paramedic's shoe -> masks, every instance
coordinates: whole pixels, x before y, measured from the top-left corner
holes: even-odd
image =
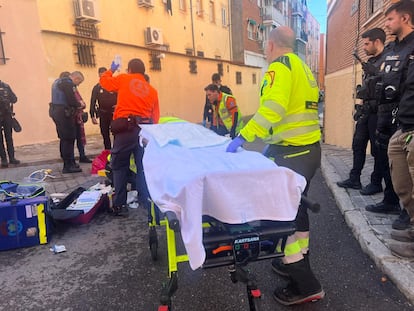
[[[371,184],[369,184],[361,189],[360,191],[361,195],[372,195],[377,193],[381,193],[383,190],[382,185],[380,184],[378,185],[370,183]]]
[[[394,214],[400,214],[401,210],[400,205],[398,204],[391,204],[383,202],[380,202],[380,203],[368,205],[365,207],[366,211],[372,212],[375,213]]]
[[[400,214],[397,219],[396,218],[392,224],[392,228],[396,230],[404,230],[409,228],[410,224],[410,218],[406,210],[406,209],[403,208],[400,213]]]
[[[8,166],[8,161],[6,160],[1,160],[1,167],[3,168],[7,168]]]
[[[344,188],[349,188],[358,190],[362,188],[361,182],[359,180],[355,180],[347,179],[346,180],[338,182],[337,183],[338,186]]]
[[[124,205],[120,206],[113,206],[109,207],[109,213],[114,216],[128,216],[129,212],[128,207]]]
[[[315,302],[324,298],[325,294],[324,290],[321,288],[310,293],[305,294],[301,294],[295,286],[290,283],[284,288],[277,288],[273,293],[273,298],[278,302],[283,305],[290,305],[301,304],[309,302]]]
[[[81,157],[79,159],[80,164],[81,163],[92,163],[92,160],[85,156]]]
[[[288,269],[286,267],[281,258],[274,258],[271,263],[272,269],[274,272],[281,276],[285,277],[289,277]]]

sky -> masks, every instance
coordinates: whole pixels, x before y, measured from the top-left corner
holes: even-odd
[[[320,33],[325,33],[326,35],[326,26],[327,6],[327,0],[307,0],[307,6],[312,15],[316,18],[320,25]]]

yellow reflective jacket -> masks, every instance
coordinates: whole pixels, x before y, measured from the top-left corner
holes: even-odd
[[[319,89],[311,71],[307,65],[296,55],[292,53],[288,53],[274,60],[270,65],[262,80],[260,94],[260,102],[258,110],[252,118],[240,132],[240,133],[247,141],[251,142],[257,137],[262,138],[266,143],[273,144],[299,146],[312,144],[320,140],[321,136],[318,117],[318,103]]]
[[[237,121],[235,132],[236,136],[240,131],[243,126],[242,116],[236,104],[235,96],[221,92],[221,98],[218,104],[218,108],[213,104],[214,113],[219,115],[219,116],[227,130],[230,132],[233,126],[233,121],[234,115],[237,111],[237,120],[234,120],[235,123]],[[213,124],[218,122],[218,120],[213,120]]]

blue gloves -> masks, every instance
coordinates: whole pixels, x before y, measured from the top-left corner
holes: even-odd
[[[202,123],[203,127],[206,127],[206,120],[203,120]]]
[[[113,61],[112,62],[110,68],[110,69],[113,73],[118,70],[118,69],[120,65],[121,64],[118,64]]]
[[[239,134],[239,135],[234,138],[227,147],[226,152],[236,153],[235,152],[237,151],[238,147],[241,147],[246,140]]]

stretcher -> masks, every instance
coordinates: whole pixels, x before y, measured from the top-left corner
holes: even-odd
[[[282,256],[287,237],[295,231],[294,220],[300,203],[316,208],[301,196],[306,184],[305,178],[288,169],[280,167],[259,153],[245,150],[233,154],[224,152],[230,139],[215,134],[199,125],[188,123],[142,125],[141,137],[147,142],[143,160],[145,176],[152,202],[149,214],[149,243],[152,259],[157,259],[158,240],[156,227],[160,225],[166,228],[169,282],[164,286],[161,292],[159,311],[172,310],[171,298],[178,288],[177,276],[179,263],[188,262],[192,269],[228,266],[231,280],[235,282],[244,282],[246,286],[250,310],[259,310],[261,295],[253,276],[246,268],[249,262],[268,259]],[[185,253],[180,253],[177,248],[177,238],[181,238],[185,248]]]

